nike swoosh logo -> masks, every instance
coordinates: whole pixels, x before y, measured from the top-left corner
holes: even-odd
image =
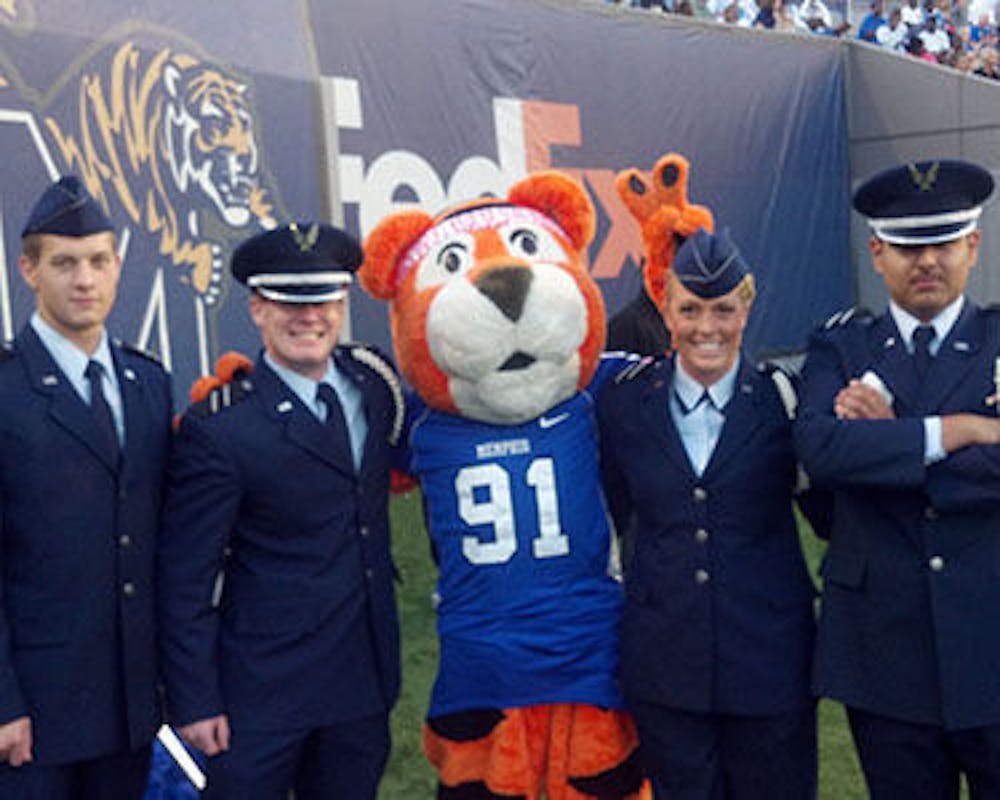
[[[551,417],[547,417],[543,416],[539,418],[539,426],[543,429],[547,429],[557,425],[569,418],[570,414],[567,412]]]

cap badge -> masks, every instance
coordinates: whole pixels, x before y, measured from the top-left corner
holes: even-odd
[[[928,192],[932,190],[937,179],[940,163],[935,161],[923,174],[914,164],[909,164],[908,167],[910,174],[915,186],[922,192]]]
[[[309,251],[316,245],[319,234],[319,224],[312,224],[304,233],[295,222],[289,224],[289,229],[292,235],[294,242],[301,252],[305,253]]]

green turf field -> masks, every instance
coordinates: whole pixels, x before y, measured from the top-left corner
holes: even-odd
[[[393,500],[394,556],[404,581],[399,590],[403,652],[403,694],[393,716],[393,753],[380,793],[380,800],[431,800],[435,796],[433,775],[423,758],[420,745],[420,731],[436,666],[436,648],[434,618],[430,600],[434,582],[434,571],[422,522],[419,496],[415,493]],[[823,702],[820,707],[820,800],[864,800],[865,790],[842,708],[835,703]],[[814,576],[824,546],[809,533],[804,532],[802,542]]]

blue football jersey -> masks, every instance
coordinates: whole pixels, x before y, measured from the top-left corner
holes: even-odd
[[[622,360],[604,359],[591,385],[532,421],[519,425],[493,425],[423,408],[417,411],[408,435],[410,471],[419,477],[424,495],[428,527],[439,568],[437,617],[441,649],[439,670],[431,701],[430,716],[477,708],[518,707],[544,703],[573,702],[616,708],[623,704],[616,682],[618,629],[622,599],[611,527],[600,483],[597,432],[593,394],[599,384],[621,368]]]

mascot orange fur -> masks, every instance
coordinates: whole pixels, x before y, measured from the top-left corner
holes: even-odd
[[[600,486],[592,392],[636,361],[602,359],[605,313],[600,293],[581,262],[595,229],[595,213],[585,190],[564,174],[549,172],[529,175],[500,200],[480,199],[432,216],[415,210],[386,217],[368,236],[359,281],[370,294],[389,301],[393,341],[399,366],[420,397],[408,400],[405,459],[423,489],[428,530],[439,569],[437,606],[441,656],[424,735],[425,752],[439,774],[439,798],[522,798],[526,800],[620,800],[650,796],[640,770],[635,729],[617,689],[617,629],[622,601],[612,537]]]
[[[711,234],[715,228],[711,211],[707,207],[689,203],[687,189],[690,166],[688,160],[676,153],[667,153],[659,159],[648,177],[634,167],[619,172],[616,177],[616,188],[621,198],[640,225],[646,259],[643,269],[644,287],[657,308],[663,308],[666,280],[677,248],[682,241],[701,227]]]

